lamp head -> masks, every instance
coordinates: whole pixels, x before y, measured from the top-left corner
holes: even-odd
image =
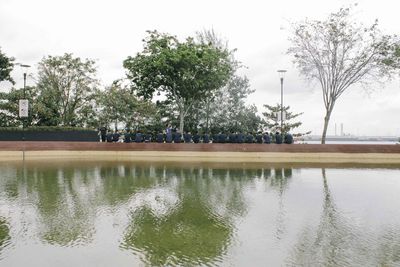
[[[285,73],[288,71],[286,70],[282,69],[277,71],[279,75],[280,78],[283,79],[285,75]]]

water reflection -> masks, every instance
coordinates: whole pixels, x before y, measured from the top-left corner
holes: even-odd
[[[0,256],[2,250],[9,245],[10,237],[9,233],[10,231],[9,226],[6,220],[5,219],[0,217]]]
[[[156,169],[155,173],[159,173],[162,182],[158,186],[165,190],[160,194],[155,194],[154,199],[148,199],[148,202],[136,207],[131,214],[131,220],[123,239],[122,247],[144,254],[143,261],[152,266],[179,265],[194,265],[215,263],[221,261],[230,243],[234,228],[234,219],[245,214],[247,208],[243,193],[246,184],[251,183],[254,173],[236,169],[228,170],[224,169],[198,168],[168,168],[164,166],[162,171]],[[164,211],[157,210],[160,206],[164,206]],[[151,204],[151,202],[165,203],[157,205]],[[151,194],[150,189],[145,194]],[[165,206],[166,202],[173,203]],[[165,189],[170,189],[166,193]]]
[[[75,249],[77,255],[92,250],[98,256],[104,254],[105,265],[113,265],[113,257],[108,257],[105,251],[124,259],[125,265],[120,262],[116,266],[145,265],[154,266],[241,265],[262,266],[269,261],[271,265],[308,266],[394,266],[400,262],[400,212],[393,213],[391,223],[381,222],[368,225],[360,215],[354,215],[358,208],[367,206],[355,197],[349,199],[359,203],[356,207],[345,209],[343,198],[346,187],[339,189],[337,179],[349,172],[353,174],[365,174],[365,169],[335,171],[325,168],[306,170],[284,165],[277,166],[236,164],[228,165],[143,163],[125,162],[54,163],[0,166],[0,252],[2,263],[11,266],[24,265],[18,261],[30,247],[35,254],[55,259],[68,250]],[[387,200],[376,209],[399,204]],[[396,178],[400,172],[396,170],[388,174]],[[382,197],[390,189],[386,188],[377,196]],[[80,266],[91,265],[82,258]],[[366,186],[364,191],[375,191]],[[365,187],[364,181],[356,186]],[[393,189],[398,184],[394,178]]]
[[[325,168],[322,168],[323,202],[321,216],[318,227],[305,227],[299,237],[298,241],[295,245],[288,263],[293,266],[396,266],[400,264],[400,225],[382,228],[378,233],[371,229],[373,233],[368,233],[359,225],[345,216],[345,215],[336,205],[330,189]]]

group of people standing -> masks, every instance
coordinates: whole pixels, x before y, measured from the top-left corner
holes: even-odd
[[[165,132],[153,133],[144,133],[140,131],[133,132],[128,130],[121,134],[118,130],[113,132],[107,131],[106,127],[102,127],[98,130],[101,137],[101,142],[109,142],[140,143],[144,142],[147,143],[151,142],[162,143],[240,143],[250,143],[269,144],[273,143],[280,144],[284,143],[289,144],[293,144],[293,136],[289,133],[282,134],[278,132],[275,133],[261,132],[254,134],[250,132],[248,133],[232,132],[228,134],[221,132],[213,134],[201,134],[196,131],[193,135],[189,132],[180,133],[179,130],[174,130],[170,127],[166,128]]]

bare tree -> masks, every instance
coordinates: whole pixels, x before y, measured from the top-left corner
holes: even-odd
[[[293,24],[293,35],[290,40],[292,45],[288,53],[294,55],[294,63],[300,71],[307,79],[316,80],[321,84],[323,95],[323,99],[326,111],[324,121],[322,139],[321,144],[325,143],[326,135],[329,122],[333,109],[338,98],[351,86],[358,83],[365,83],[369,81],[379,79],[387,69],[382,62],[390,41],[391,37],[382,35],[378,28],[378,24],[377,20],[369,27],[364,27],[363,24],[357,22],[351,17],[351,8],[341,8],[338,12],[330,14],[327,19],[322,21],[314,20],[307,20]]]

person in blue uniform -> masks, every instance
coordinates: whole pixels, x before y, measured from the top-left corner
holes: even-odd
[[[148,133],[144,135],[144,142],[147,143],[151,142],[152,136],[150,132],[148,132]]]
[[[227,139],[227,137],[225,133],[221,132],[219,135],[219,143],[226,143]]]
[[[275,143],[278,144],[282,144],[283,139],[282,141],[282,135],[278,132],[276,132],[275,137]]]
[[[124,143],[130,143],[131,141],[131,135],[129,130],[127,130],[124,135]]]
[[[157,135],[156,141],[158,142],[156,143],[163,143],[164,141],[164,136],[162,132],[159,132]]]
[[[248,132],[246,136],[246,143],[253,143],[254,141],[254,137],[252,133],[250,132]]]
[[[106,142],[107,128],[104,126],[103,126],[99,128],[99,130],[101,138],[101,142]]]
[[[141,132],[139,131],[138,131],[135,136],[135,141],[136,143],[140,143],[143,142],[143,136]]]
[[[293,137],[290,133],[286,133],[284,139],[284,143],[287,144],[293,144]]]
[[[209,143],[210,141],[209,134],[207,133],[206,132],[203,136],[203,143]]]
[[[118,142],[119,140],[120,134],[117,129],[116,131],[115,129],[115,133],[114,131],[112,138],[114,139],[111,141],[115,142]]]
[[[110,132],[108,132],[106,136],[107,143],[108,141],[110,144],[113,140],[113,134]]]
[[[271,139],[269,133],[267,132],[265,132],[263,136],[263,140],[264,144],[269,144],[271,143]]]
[[[262,133],[260,132],[258,132],[256,136],[256,142],[260,144],[263,143]]]
[[[213,133],[212,136],[212,143],[219,143],[219,137],[218,133]]]
[[[192,136],[190,132],[185,132],[184,137],[184,142],[187,143],[191,143],[192,141]]]
[[[244,136],[240,131],[237,135],[237,143],[243,143],[244,141]]]
[[[193,136],[193,142],[195,143],[199,143],[200,141],[200,134],[197,132],[195,132]]]
[[[181,143],[182,141],[182,136],[180,132],[178,131],[177,130],[174,136],[174,143]]]
[[[228,137],[228,143],[235,143],[236,141],[236,137],[234,132],[231,132]]]

